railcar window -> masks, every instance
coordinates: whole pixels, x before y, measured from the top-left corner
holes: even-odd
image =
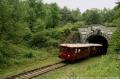
[[[81,49],[77,49],[76,47],[75,52],[76,53],[80,53],[81,51]]]
[[[78,53],[80,53],[81,49],[78,49]]]
[[[77,47],[75,50],[75,53],[77,53]]]

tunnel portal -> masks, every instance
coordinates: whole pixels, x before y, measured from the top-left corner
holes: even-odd
[[[116,31],[117,28],[115,27],[108,27],[98,24],[94,24],[92,25],[87,25],[83,27],[79,28],[78,29],[80,36],[80,42],[83,43],[87,43],[85,42],[92,43],[96,43],[104,45],[103,46],[103,54],[106,54],[107,52],[108,45],[110,40],[111,40],[111,37],[114,31]]]
[[[104,37],[100,35],[92,35],[90,36],[85,40],[89,43],[102,44],[103,45],[102,50],[102,54],[106,54],[107,52],[108,44],[108,40]]]

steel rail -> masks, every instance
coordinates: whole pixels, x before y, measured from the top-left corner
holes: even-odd
[[[6,78],[4,79],[31,79],[44,74],[59,68],[66,66],[67,64],[62,62],[58,62],[58,63],[53,64],[42,67],[34,69],[29,71],[23,72],[19,74],[14,75]]]

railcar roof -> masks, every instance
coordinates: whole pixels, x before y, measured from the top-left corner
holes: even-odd
[[[60,46],[67,47],[85,47],[98,46],[102,46],[102,44],[60,44]]]

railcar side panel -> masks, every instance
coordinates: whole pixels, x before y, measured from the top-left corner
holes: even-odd
[[[88,57],[89,56],[95,56],[103,54],[102,53],[102,45],[90,44],[92,45],[82,45],[84,44],[81,45],[77,44],[79,45],[74,44],[70,45],[72,44],[66,44],[68,45],[62,44],[64,45],[60,46],[60,52],[59,57],[64,60],[71,61],[72,62],[79,59]]]

